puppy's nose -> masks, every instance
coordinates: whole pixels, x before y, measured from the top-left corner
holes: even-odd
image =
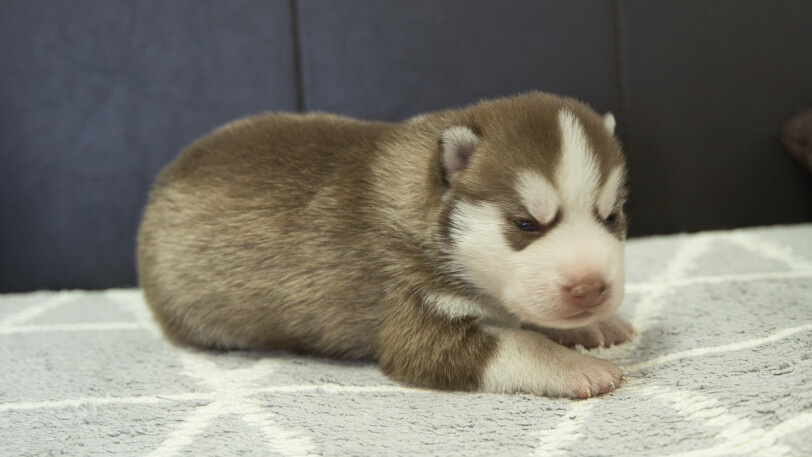
[[[571,303],[575,306],[582,309],[588,309],[596,307],[603,303],[608,293],[608,285],[601,279],[591,279],[580,281],[568,287],[564,287]]]

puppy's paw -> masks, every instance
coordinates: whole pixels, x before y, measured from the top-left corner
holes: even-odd
[[[521,392],[558,397],[585,398],[604,394],[620,386],[622,379],[622,371],[609,361],[569,349],[534,331],[498,328],[492,328],[488,331],[497,338],[497,348],[483,371],[479,388],[483,391],[508,393]]]
[[[588,349],[599,347],[607,347],[611,345],[623,343],[629,339],[634,333],[632,326],[625,320],[615,315],[612,315],[602,320],[595,322],[583,327],[570,329],[541,329],[541,332],[545,334],[555,341],[563,345],[571,347],[577,345],[581,345]]]
[[[611,362],[592,356],[571,351],[562,363],[558,386],[558,392],[553,392],[559,396],[582,399],[605,394],[619,387],[623,379],[621,370]]]

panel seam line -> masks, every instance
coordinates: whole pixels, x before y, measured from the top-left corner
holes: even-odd
[[[289,3],[291,22],[292,45],[295,86],[296,110],[301,113],[305,108],[303,85],[301,55],[301,44],[298,9],[297,0],[290,0]]]

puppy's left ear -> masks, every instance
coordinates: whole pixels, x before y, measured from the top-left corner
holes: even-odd
[[[614,135],[616,124],[615,118],[611,112],[607,112],[603,117],[603,122],[606,129],[610,135]]]
[[[450,182],[461,172],[466,168],[470,160],[479,141],[479,138],[471,128],[466,126],[453,126],[446,129],[442,134],[440,140],[441,156],[445,179]]]

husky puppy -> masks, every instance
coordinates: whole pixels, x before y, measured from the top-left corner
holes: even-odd
[[[625,232],[626,169],[611,114],[600,116],[578,101],[535,92],[419,116],[402,123],[367,122],[329,114],[263,114],[230,123],[193,143],[160,173],[145,210],[138,239],[138,274],[146,299],[168,338],[184,345],[228,349],[280,349],[326,357],[376,360],[385,374],[409,384],[440,389],[525,393],[583,398],[608,392],[621,384],[622,372],[610,362],[564,347],[577,344],[592,347],[623,342],[632,332],[630,325],[613,314],[624,296],[623,255]]]

